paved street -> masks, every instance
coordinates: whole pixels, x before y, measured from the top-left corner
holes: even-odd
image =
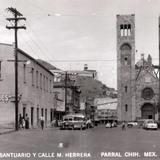
[[[114,128],[106,128],[103,126],[98,126],[93,129],[83,130],[85,131],[75,130],[60,130],[53,128],[48,128],[43,131],[39,129],[27,130],[17,132],[9,133],[11,134],[0,135],[0,159],[22,159],[24,158],[13,158],[18,155],[12,155],[12,158],[4,158],[2,153],[25,153],[29,158],[24,159],[40,159],[46,160],[69,159],[94,159],[98,160],[123,159],[121,160],[128,159],[128,160],[132,159],[137,160],[135,159],[143,160],[160,159],[160,142],[159,144],[160,136],[160,130],[156,131],[148,131],[141,129],[135,128],[127,129],[126,131],[122,131],[120,127]],[[147,152],[156,152],[156,156],[154,153],[144,153]],[[57,155],[58,153],[62,153],[62,155]],[[56,156],[64,156],[60,158]],[[34,158],[33,153],[36,153]],[[78,153],[76,155],[73,153]],[[143,157],[144,155],[148,157]]]

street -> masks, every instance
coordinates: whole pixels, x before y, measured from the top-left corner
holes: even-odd
[[[55,160],[60,159],[92,159],[99,160],[122,159],[122,160],[126,159],[131,160],[129,159],[137,160],[135,159],[143,160],[160,159],[160,145],[159,141],[160,137],[160,130],[154,131],[150,131],[137,128],[129,128],[124,131],[121,130],[121,127],[111,128],[106,128],[102,124],[94,128],[85,130],[60,130],[57,128],[48,128],[43,130],[37,129],[25,130],[2,135],[0,137],[0,158],[5,160],[10,159],[40,159],[47,160],[51,159]],[[22,157],[26,156],[26,158]],[[10,153],[7,155],[5,154]]]

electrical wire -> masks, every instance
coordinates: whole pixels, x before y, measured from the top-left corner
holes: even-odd
[[[48,59],[52,59],[48,56],[48,52],[49,54],[50,52],[48,49],[41,40],[41,39],[38,38],[38,36],[35,31],[34,31],[29,23],[27,23],[27,25],[30,30],[32,34],[32,36],[35,35],[34,38],[36,38],[38,41],[40,43],[36,43],[38,42],[36,41],[33,39],[32,39],[35,43],[36,45],[39,49],[43,55],[44,56],[45,55]]]

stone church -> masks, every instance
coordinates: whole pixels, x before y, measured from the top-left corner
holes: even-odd
[[[118,100],[118,121],[132,121],[140,119],[153,119],[158,120],[158,109],[157,111],[159,83],[158,74],[156,67],[152,63],[152,58],[149,54],[145,60],[144,55],[145,54],[141,54],[141,59],[137,62],[135,62],[135,53],[136,55],[135,48],[135,14],[129,15],[117,15],[117,78]]]

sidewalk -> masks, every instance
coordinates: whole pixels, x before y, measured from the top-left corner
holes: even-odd
[[[0,135],[4,134],[13,133],[11,132],[16,132],[14,128],[1,128],[0,126]],[[35,128],[24,129],[20,129],[17,131],[21,131],[20,132],[22,131],[33,130],[41,130],[41,128],[39,127],[33,127]],[[45,127],[44,130],[49,129],[59,130],[59,128],[57,127]]]
[[[12,133],[10,132],[15,132],[15,129],[4,128],[0,128],[0,135],[5,134]]]

